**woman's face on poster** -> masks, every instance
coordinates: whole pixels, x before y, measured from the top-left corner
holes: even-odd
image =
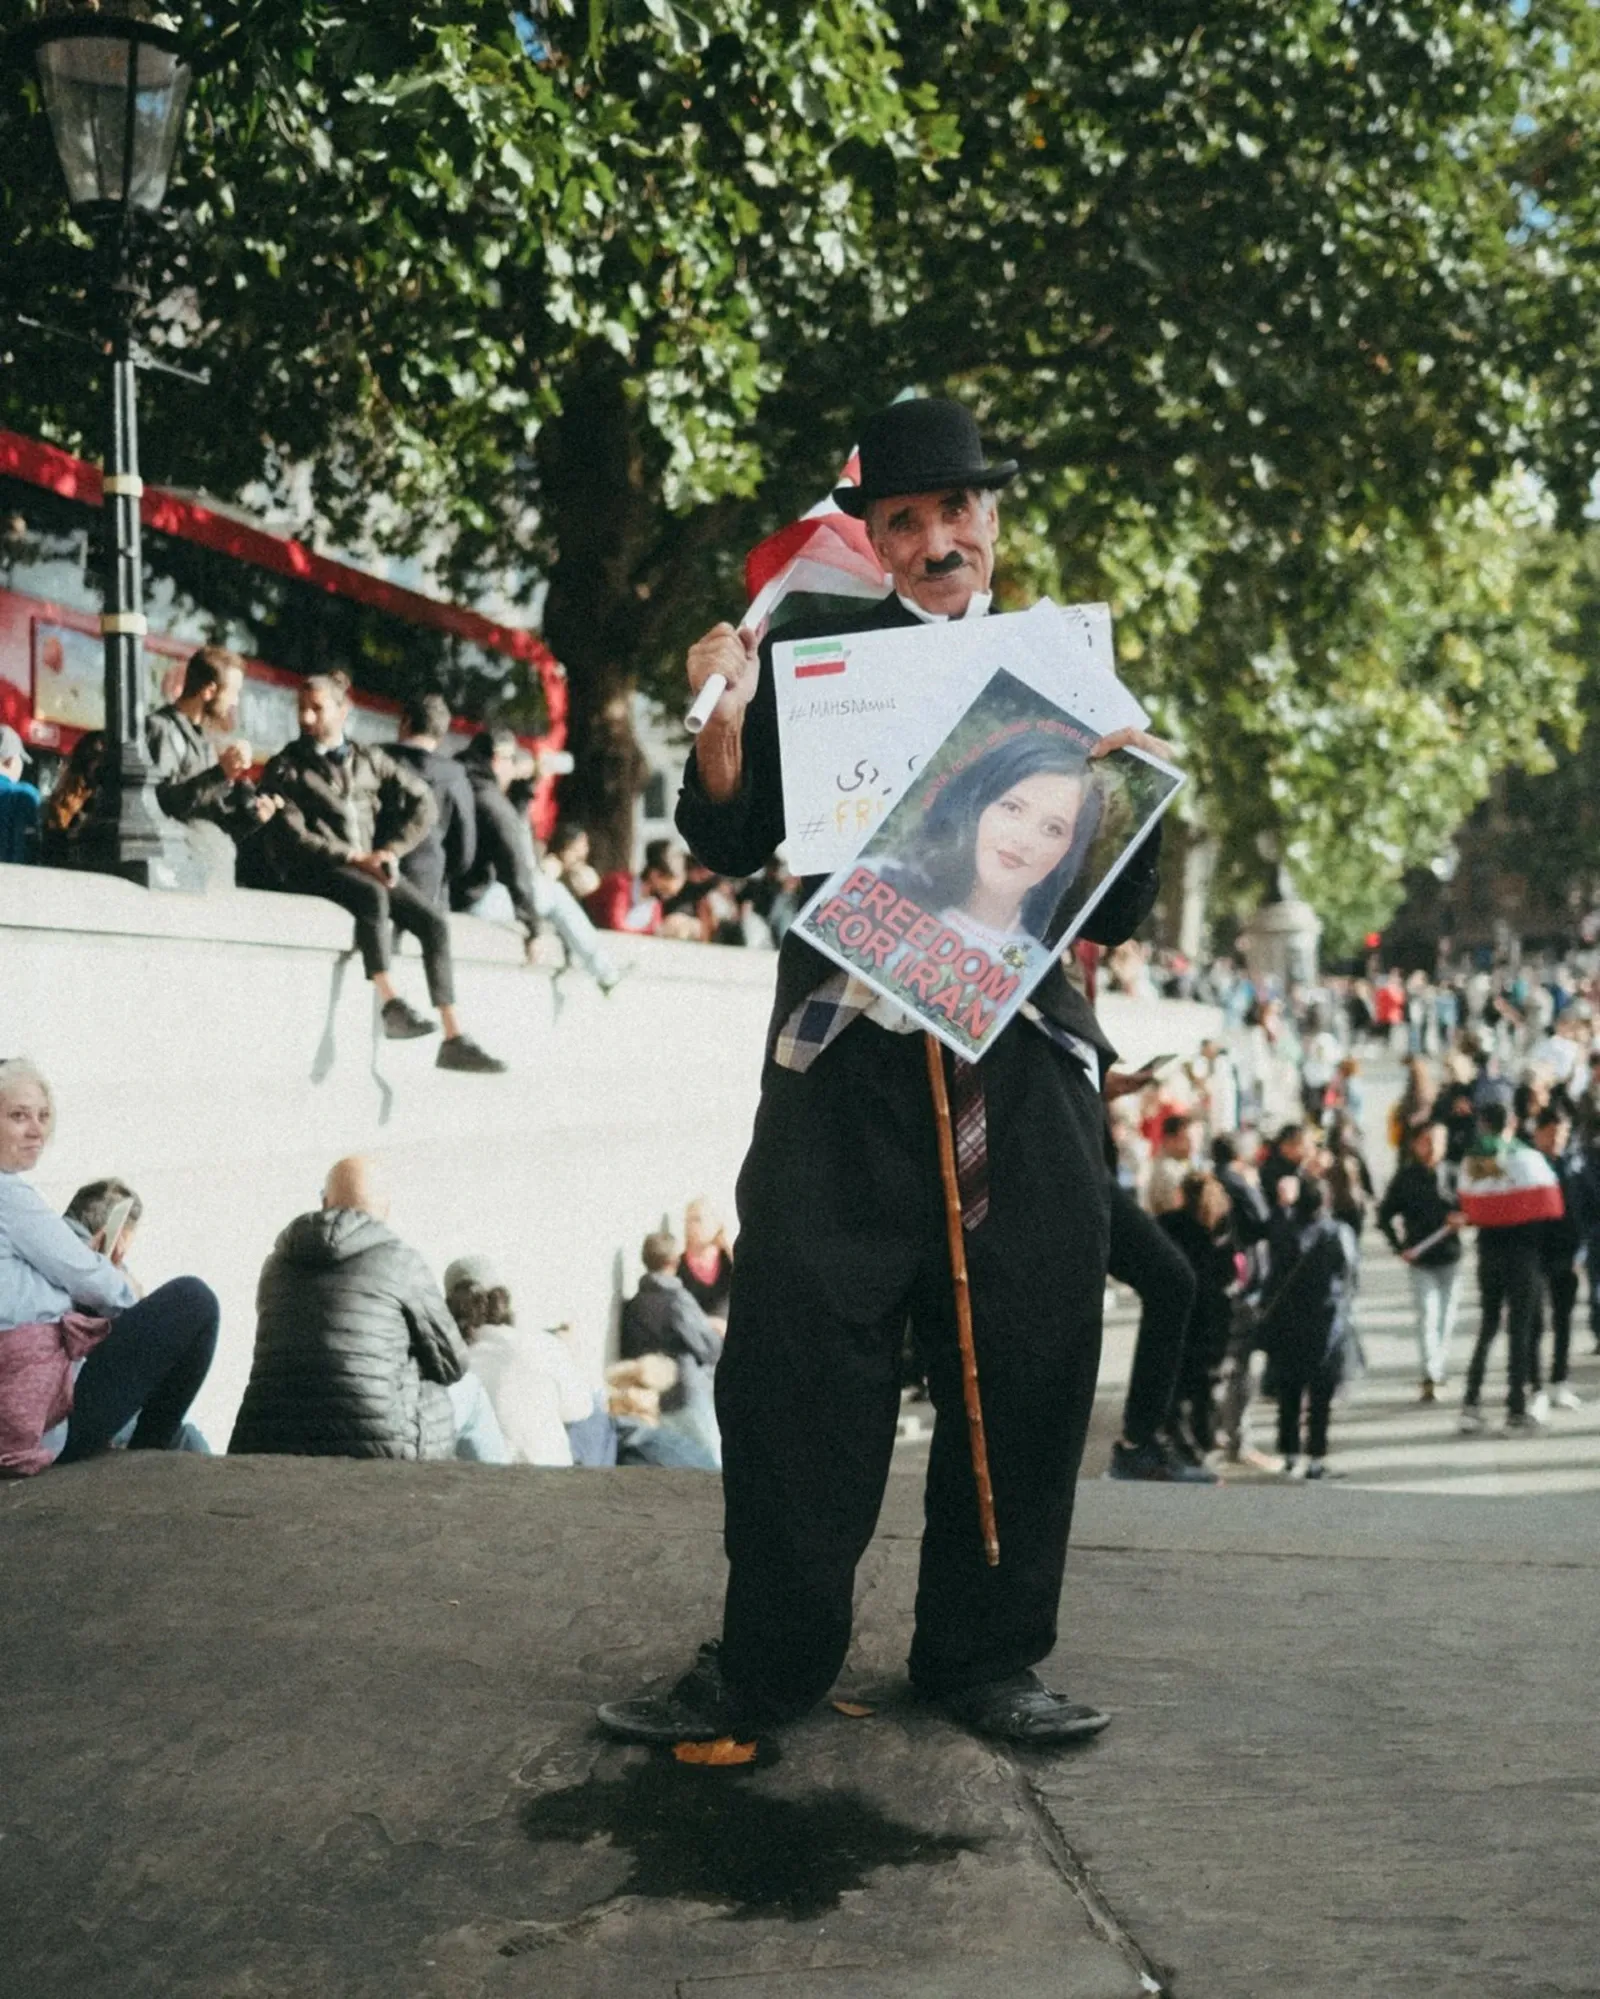
[[[982,811],[978,823],[975,858],[976,886],[990,896],[1014,899],[1017,904],[1061,862],[1071,846],[1084,792],[1083,779],[1071,775],[1045,772],[1020,779]]]

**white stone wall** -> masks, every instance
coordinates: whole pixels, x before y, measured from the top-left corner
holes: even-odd
[[[62,1206],[81,1182],[114,1172],[136,1186],[147,1207],[131,1266],[149,1284],[186,1271],[210,1281],[223,1302],[222,1347],[195,1415],[216,1446],[224,1444],[249,1370],[255,1277],[280,1228],[316,1202],[327,1165],[346,1151],[380,1152],[393,1178],[393,1224],[439,1271],[456,1254],[487,1251],[503,1264],[524,1324],[572,1321],[578,1347],[597,1376],[613,1334],[616,1299],[636,1283],[640,1239],[699,1193],[731,1210],[733,1185],[753,1111],[775,963],[772,955],[645,939],[611,940],[632,972],[607,999],[582,975],[524,966],[519,934],[469,918],[453,918],[461,1009],[466,1027],[514,1066],[503,1079],[440,1074],[433,1066],[435,1041],[390,1044],[375,1038],[373,1005],[341,911],[309,899],[235,891],[201,898],[154,894],[106,877],[0,866],[0,1055],[29,1054],[51,1078],[58,1100],[58,1134],[37,1175],[41,1191]],[[1107,1000],[1102,1011],[1109,1032],[1129,1057],[1194,1048],[1216,1018],[1207,1008]],[[420,962],[407,944],[396,979],[418,1005],[425,1001]]]

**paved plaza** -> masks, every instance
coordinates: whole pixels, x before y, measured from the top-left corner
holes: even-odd
[[[1017,1754],[975,1741],[908,1700],[900,1673],[914,1586],[920,1481],[899,1475],[861,1576],[859,1636],[841,1692],[871,1713],[824,1712],[785,1738],[781,1761],[753,1772],[698,1771],[596,1738],[591,1701],[677,1667],[713,1625],[721,1575],[717,1482],[703,1475],[151,1456],[96,1461],[0,1491],[0,1581],[7,1605],[7,1698],[0,1730],[0,1925],[8,1939],[0,1990],[37,1999],[610,1999],[940,1999],[947,1994],[1243,1999],[1595,1994],[1600,1932],[1591,1878],[1600,1782],[1591,1698],[1600,1616],[1593,1501],[1577,1496],[1460,1499],[1338,1487],[1184,1488],[1084,1485],[1055,1677],[1113,1710],[1107,1735],[1075,1755]]]

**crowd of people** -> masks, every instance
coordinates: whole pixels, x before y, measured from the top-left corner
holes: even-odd
[[[446,911],[457,910],[520,926],[530,947],[543,928],[555,933],[565,956],[609,992],[622,974],[599,933],[607,931],[761,948],[778,946],[800,902],[800,882],[776,859],[748,881],[716,877],[668,838],[649,843],[640,871],[594,869],[587,830],[562,822],[542,848],[529,823],[537,763],[509,727],[481,727],[458,756],[449,750],[453,716],[443,694],[427,690],[406,703],[393,745],[358,744],[348,733],[351,707],[349,678],[337,670],[306,677],[298,695],[299,735],[257,769],[252,745],[235,731],[244,661],[220,646],[204,646],[190,658],[179,695],[147,715],[144,738],[162,811],[201,838],[208,865],[247,887],[323,896],[351,912],[365,969],[380,1001],[385,1035],[406,1039],[434,1032],[434,1023],[398,995],[391,978],[394,932],[418,937],[429,995],[443,1029],[438,1066],[491,1074],[504,1067],[466,1038],[456,1019]],[[44,790],[26,775],[33,757],[15,729],[0,727],[0,862],[64,864],[93,807],[105,743],[98,730],[82,735]]]
[[[1459,1024],[1438,1053],[1412,1055],[1388,1117],[1388,1157],[1369,1162],[1360,1124],[1363,1063],[1384,1052],[1385,1027],[1329,1029],[1318,994],[1279,1003],[1278,1075],[1250,1059],[1249,1027],[1205,1041],[1194,1056],[1108,1077],[1109,1125],[1117,1163],[1109,1273],[1139,1298],[1140,1328],[1112,1477],[1209,1482],[1230,1461],[1309,1480],[1329,1475],[1329,1421],[1337,1394],[1364,1366],[1353,1310],[1369,1223],[1407,1264],[1415,1305],[1419,1402],[1433,1405],[1449,1389],[1462,1299],[1470,1189],[1512,1188],[1497,1214],[1488,1195],[1474,1216],[1480,1308],[1456,1424],[1465,1435],[1484,1430],[1483,1389],[1497,1338],[1505,1332],[1506,1434],[1538,1434],[1558,1411],[1581,1406],[1571,1382],[1572,1332],[1584,1268],[1589,1271],[1589,1330],[1600,1352],[1600,1053],[1588,998],[1571,988],[1546,1018],[1541,1004]],[[687,1205],[681,1241],[663,1228],[644,1239],[638,1290],[622,1309],[618,1360],[600,1381],[585,1376],[567,1326],[519,1327],[510,1291],[488,1255],[468,1252],[448,1265],[441,1284],[389,1225],[389,1195],[375,1161],[349,1157],[329,1169],[321,1207],[288,1223],[261,1272],[254,1360],[230,1450],[424,1458],[457,1456],[491,1463],[721,1465],[712,1385],[722,1346],[733,1261],[726,1234],[707,1202]],[[112,1176],[85,1185],[57,1217],[27,1183],[55,1121],[50,1085],[28,1062],[0,1062],[0,1327],[8,1331],[0,1382],[0,1472],[24,1473],[111,1447],[206,1449],[186,1416],[216,1349],[217,1300],[200,1279],[180,1276],[144,1294],[127,1265],[143,1207],[133,1189]],[[1262,1118],[1270,1089],[1292,1093],[1297,1114],[1275,1126]],[[1262,1398],[1276,1410],[1269,1434],[1254,1435],[1251,1409]]]
[[[452,1260],[437,1283],[423,1258],[390,1225],[390,1195],[378,1162],[352,1155],[329,1168],[319,1207],[288,1222],[261,1269],[251,1371],[228,1445],[229,1452],[412,1459],[458,1458],[493,1464],[666,1466],[718,1470],[721,1453],[712,1396],[732,1267],[725,1231],[705,1199],[687,1205],[682,1244],[664,1228],[645,1237],[639,1290],[622,1308],[621,1359],[596,1380],[583,1367],[569,1326],[519,1327],[511,1291],[490,1256],[473,1252]],[[0,1477],[25,1476],[112,1448],[210,1450],[188,1415],[214,1359],[220,1318],[216,1296],[201,1278],[183,1275],[145,1291],[128,1261],[144,1208],[133,1188],[109,1176],[82,1186],[59,1216],[28,1181],[55,1130],[55,1099],[47,1078],[26,1059],[0,1060]]]
[[[1113,1476],[1199,1480],[1230,1458],[1325,1476],[1331,1403],[1363,1362],[1352,1310],[1369,1216],[1409,1267],[1416,1305],[1420,1400],[1434,1403],[1447,1388],[1464,1272],[1464,1188],[1542,1160],[1545,1192],[1476,1222],[1482,1316],[1465,1379],[1460,1428],[1479,1430],[1486,1365],[1505,1322],[1508,1429],[1533,1431],[1577,1399],[1570,1382],[1571,1328],[1582,1267],[1591,1271],[1590,1327],[1600,1343],[1592,1274],[1600,1260],[1600,961],[1478,964],[1441,948],[1433,974],[1378,968],[1281,993],[1227,957],[1202,962],[1128,941],[1088,974],[1119,993],[1201,999],[1221,1008],[1224,1030],[1187,1060],[1109,1076],[1106,1092],[1117,1175],[1110,1268],[1141,1300],[1140,1336]],[[717,875],[667,839],[650,843],[639,872],[596,872],[582,826],[562,823],[542,852],[530,829],[533,762],[509,729],[482,728],[459,757],[446,753],[452,712],[437,692],[409,702],[394,746],[354,742],[345,677],[318,673],[301,684],[298,737],[257,768],[250,745],[232,734],[244,666],[235,655],[208,645],[190,659],[179,695],[147,718],[147,743],[163,810],[223,843],[241,885],[329,899],[349,912],[386,1037],[440,1036],[438,1066],[485,1074],[505,1068],[465,1032],[456,1006],[448,910],[519,924],[530,946],[543,928],[608,992],[622,975],[604,940],[609,931],[769,949],[782,941],[802,891],[778,857],[748,879]],[[710,1387],[726,1304],[728,1246],[692,1206],[682,1247],[661,1231],[644,1243],[642,1287],[623,1316],[621,1357],[606,1384],[581,1384],[560,1332],[517,1329],[508,1290],[480,1255],[453,1263],[441,1289],[387,1226],[387,1196],[371,1161],[344,1160],[330,1172],[321,1210],[290,1223],[263,1272],[257,1355],[233,1447],[570,1462],[720,1462]],[[167,1358],[192,1397],[215,1340],[215,1300],[191,1279],[138,1298],[123,1268],[136,1211],[115,1245],[98,1241],[86,1192],[64,1218],[42,1214],[3,1167],[1,1231],[17,1297],[0,1305],[16,1326],[52,1305],[70,1370],[51,1393],[86,1411],[74,1436],[53,1420],[24,1450],[77,1454],[117,1436],[193,1440],[163,1386],[123,1367],[127,1326],[161,1328],[140,1350]],[[85,736],[44,796],[25,780],[26,747],[0,729],[0,843],[7,860],[60,859],[93,800],[101,743]],[[1392,1110],[1382,1199],[1362,1139],[1363,1065],[1384,1054],[1406,1059],[1406,1088]],[[366,1408],[340,1384],[375,1337],[410,1356],[384,1409]],[[54,1111],[41,1078],[13,1063],[6,1110],[41,1144]],[[417,936],[433,1019],[401,994],[394,981],[394,933]],[[1255,1449],[1248,1416],[1258,1390],[1277,1404],[1272,1451]]]
[[[1139,1343],[1112,1476],[1199,1480],[1228,1460],[1310,1479],[1328,1475],[1329,1413],[1340,1388],[1365,1365],[1353,1311],[1369,1221],[1407,1265],[1414,1303],[1420,1404],[1438,1403],[1449,1384],[1470,1227],[1481,1303],[1456,1422],[1463,1435],[1483,1431],[1485,1374],[1500,1334],[1505,1332],[1505,1433],[1537,1436],[1555,1412],[1581,1406],[1570,1379],[1573,1317],[1586,1268],[1591,1333],[1600,1352],[1600,1043],[1594,1031],[1600,980],[1587,962],[1442,968],[1437,976],[1351,978],[1281,994],[1256,990],[1238,965],[1174,966],[1132,946],[1107,968],[1125,991],[1184,991],[1222,1006],[1227,1026],[1190,1061],[1110,1079],[1110,1115],[1119,1179],[1110,1268],[1141,1300]],[[1386,1157],[1370,1160],[1363,1135],[1364,1069],[1403,1054],[1405,1087],[1388,1112]],[[1258,1448],[1249,1431],[1250,1402],[1259,1391],[1277,1406],[1271,1448]],[[1150,1384],[1176,1377],[1167,1408],[1152,1404]]]

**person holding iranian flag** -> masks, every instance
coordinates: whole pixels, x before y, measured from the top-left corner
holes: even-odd
[[[1469,1366],[1458,1429],[1463,1434],[1476,1434],[1486,1427],[1480,1404],[1487,1359],[1504,1311],[1508,1343],[1506,1435],[1537,1434],[1543,1424],[1527,1405],[1541,1301],[1541,1257],[1546,1223],[1560,1218],[1565,1209],[1560,1184],[1546,1156],[1511,1133],[1511,1110],[1502,1102],[1490,1101],[1478,1110],[1479,1137],[1463,1162],[1459,1188],[1460,1208],[1478,1231],[1478,1272],[1483,1317]]]
[[[791,929],[781,948],[755,1131],[738,1183],[740,1230],[717,1386],[729,1574],[721,1630],[676,1684],[601,1704],[600,1726],[621,1739],[684,1746],[731,1737],[742,1751],[826,1698],[850,1647],[855,1573],[874,1531],[894,1448],[904,1333],[911,1322],[935,1407],[909,1677],[919,1696],[980,1735],[1041,1746],[1081,1742],[1107,1725],[1105,1711],[1054,1690],[1036,1670],[1054,1650],[1074,1492],[1098,1371],[1111,1197],[1102,1075],[1115,1056],[1084,997],[1055,965],[978,1066],[946,1059],[960,1213],[947,1210],[925,1039],[917,1020],[833,966]],[[685,844],[715,874],[749,877],[782,845],[786,833],[771,649],[774,633],[819,642],[866,630],[910,629],[989,613],[999,524],[997,494],[1020,468],[987,459],[972,414],[952,401],[905,398],[866,421],[856,475],[769,553],[775,572],[739,630],[720,624],[691,647],[686,665],[699,725],[676,815]],[[987,1561],[965,1415],[949,1228],[963,1236],[998,1535],[998,1565]],[[1130,936],[1156,901],[1159,829],[1148,834],[1084,929],[1089,940],[1112,947]],[[1131,742],[1165,757],[1155,739],[1122,730],[1092,746],[1090,759]],[[778,616],[807,598],[804,620]]]

